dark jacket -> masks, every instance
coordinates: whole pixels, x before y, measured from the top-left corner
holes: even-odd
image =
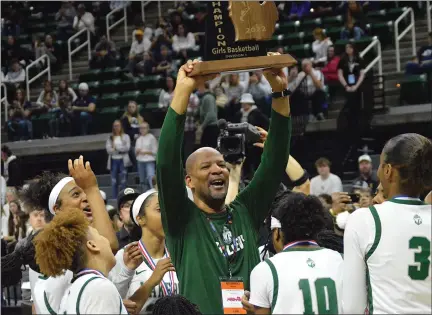
[[[7,186],[18,187],[22,186],[24,182],[22,176],[19,164],[19,160],[15,157],[16,158],[11,158],[15,156],[12,156],[7,159],[11,159],[7,166],[8,172]]]

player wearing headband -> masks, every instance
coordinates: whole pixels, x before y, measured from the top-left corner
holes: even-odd
[[[80,208],[66,208],[65,211],[60,211],[48,225],[35,237],[36,261],[44,275],[51,277],[63,276],[64,270],[70,270],[73,274],[73,279],[59,311],[54,313],[63,314],[127,314],[121,298],[114,284],[106,278],[109,272],[115,266],[115,259],[108,239],[101,235],[95,228],[92,227]],[[51,309],[47,314],[53,314]]]
[[[250,278],[251,286],[250,299],[249,303],[254,305],[254,314],[337,314],[342,312],[342,304],[339,299],[342,287],[342,267],[343,261],[342,257],[338,252],[321,247],[316,243],[316,237],[325,227],[324,211],[321,203],[317,197],[296,193],[286,192],[279,200],[271,218],[272,239],[276,255],[258,264],[253,270]]]
[[[48,209],[50,218],[64,209],[77,208],[83,212],[93,227],[97,230],[110,241],[111,248],[115,252],[118,247],[118,242],[106,211],[104,203],[99,191],[96,178],[88,161],[85,165],[82,155],[80,158],[73,161],[69,159],[68,166],[71,177],[61,174],[55,174],[48,172],[43,173],[38,179],[30,183],[29,187],[23,190],[20,197],[27,208]],[[72,278],[72,273],[66,269],[63,275],[53,278],[49,278],[43,275],[34,276],[35,271],[30,268],[30,279],[37,279],[36,284],[31,280],[32,295],[35,307],[38,314],[45,314],[58,311],[63,294],[69,285]]]
[[[391,138],[385,145],[381,154],[378,175],[386,201],[367,208],[358,209],[349,216],[344,235],[344,255],[346,267],[343,279],[344,289],[343,295],[344,313],[349,314],[364,313],[366,308],[369,314],[377,313],[415,314],[430,313],[432,305],[431,278],[431,206],[425,204],[419,198],[422,193],[432,187],[432,142],[427,138],[418,134],[408,133]]]
[[[141,195],[134,201],[131,207],[131,220],[141,231],[141,239],[136,243],[132,243],[125,248],[120,250],[116,255],[117,264],[110,274],[110,278],[116,286],[123,298],[127,298],[136,303],[137,307],[141,314],[151,314],[155,302],[161,297],[171,295],[178,294],[178,280],[168,251],[165,245],[165,235],[162,227],[161,216],[157,192],[152,189]]]

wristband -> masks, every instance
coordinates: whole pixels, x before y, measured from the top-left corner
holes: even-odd
[[[306,182],[309,178],[309,175],[307,171],[305,169],[304,172],[302,176],[298,179],[297,180],[292,182],[292,185],[295,187],[300,186]]]
[[[289,96],[291,93],[291,91],[287,89],[282,90],[284,91],[278,92],[273,92],[272,90],[272,98],[279,98]]]

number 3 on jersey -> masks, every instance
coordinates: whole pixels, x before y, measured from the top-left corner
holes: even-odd
[[[430,268],[430,263],[431,263],[429,259],[430,255],[431,242],[427,238],[423,237],[412,237],[409,241],[409,249],[421,249],[414,254],[414,262],[418,264],[414,265],[410,265],[408,268],[408,274],[411,279],[416,280],[425,280],[429,276]]]
[[[317,278],[314,283],[317,301],[318,310],[318,314],[338,314],[338,305],[336,287],[335,282],[330,278]],[[310,284],[308,279],[299,279],[299,287],[303,294],[304,306],[304,314],[314,314]]]

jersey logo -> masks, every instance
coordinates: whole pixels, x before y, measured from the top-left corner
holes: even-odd
[[[414,215],[413,220],[414,218],[414,222],[418,225],[421,225],[422,223],[422,219],[419,215],[415,214],[417,215]]]
[[[310,268],[314,268],[315,267],[315,263],[312,259],[308,258],[307,260],[307,264]]]
[[[146,271],[144,270],[140,271],[141,272],[136,271],[136,275],[138,275]]]
[[[222,234],[224,243],[227,245],[230,245],[232,242],[232,234],[230,230],[225,226],[223,228]]]

